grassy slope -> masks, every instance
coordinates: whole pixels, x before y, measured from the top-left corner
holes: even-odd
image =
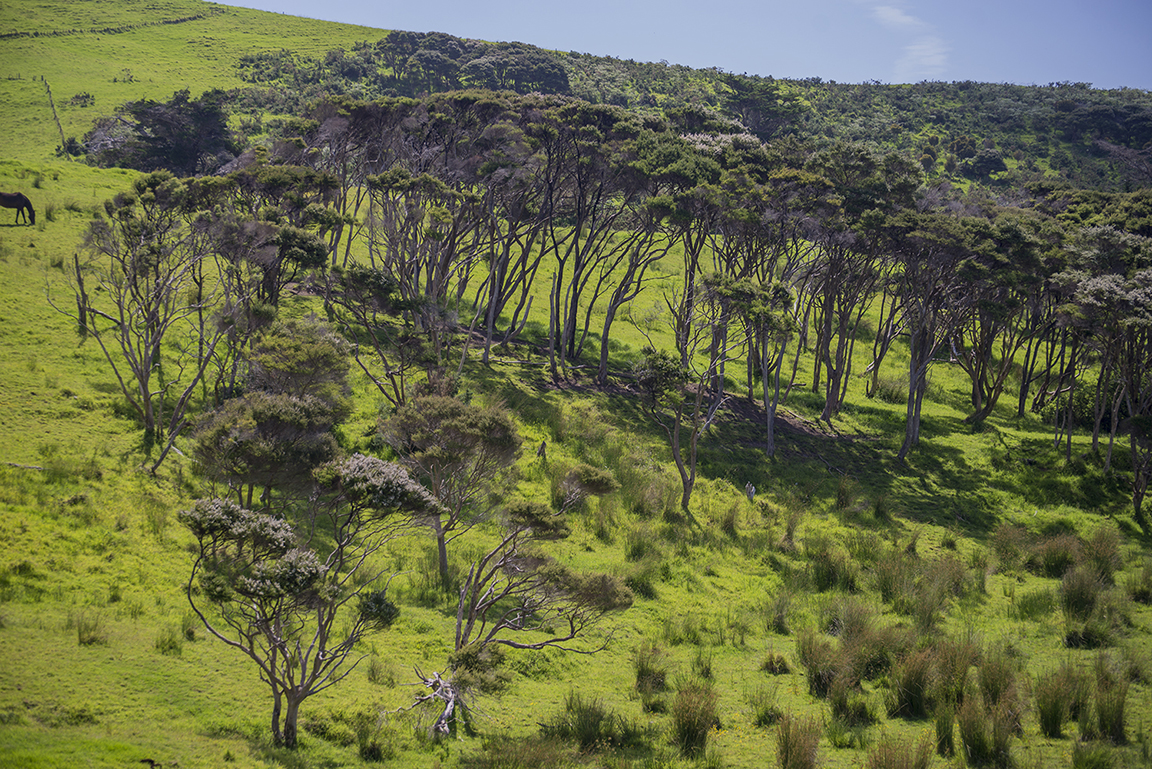
[[[44,466],[45,472],[0,466],[0,647],[0,764],[27,766],[124,766],[147,756],[188,767],[217,765],[228,754],[238,766],[268,766],[280,758],[263,743],[268,702],[252,668],[215,641],[184,642],[180,656],[160,655],[153,646],[159,634],[182,625],[186,537],[173,516],[195,489],[174,461],[158,484],[140,476],[137,433],[113,412],[115,391],[94,347],[77,344],[69,319],[45,302],[45,287],[66,300],[63,273],[94,207],[128,182],[130,173],[96,170],[52,158],[58,136],[39,75],[51,85],[66,136],[83,134],[94,116],[125,100],[238,85],[230,64],[242,51],[286,47],[314,53],[380,35],[378,31],[234,9],[201,20],[108,34],[0,40],[0,95],[6,106],[0,188],[25,190],[41,214],[36,227],[10,226],[11,211],[0,212],[0,461]],[[774,752],[774,733],[751,724],[744,693],[772,685],[787,708],[822,716],[827,706],[808,697],[802,672],[772,680],[756,670],[769,648],[794,657],[794,638],[766,631],[763,606],[781,589],[781,563],[803,571],[803,557],[774,549],[789,509],[805,511],[799,539],[825,531],[840,539],[857,530],[902,543],[917,533],[920,553],[941,553],[945,530],[953,530],[961,558],[986,548],[989,529],[999,519],[1020,520],[1034,529],[1063,517],[1084,530],[1126,514],[1121,494],[1099,492],[1093,472],[1042,474],[1033,468],[1062,469],[1046,445],[1048,430],[1033,418],[1018,424],[1002,411],[977,432],[963,426],[963,381],[943,368],[937,373],[921,451],[903,468],[890,460],[899,442],[900,407],[865,400],[855,383],[838,433],[788,433],[777,462],[766,464],[754,446],[755,431],[734,422],[705,447],[695,512],[706,527],[698,534],[624,510],[616,500],[593,505],[560,556],[576,565],[651,577],[657,593],[622,616],[610,651],[587,659],[551,655],[513,660],[521,673],[505,698],[484,704],[484,731],[531,734],[572,686],[664,731],[668,718],[643,714],[631,694],[630,652],[642,638],[666,644],[674,671],[687,674],[700,651],[712,656],[724,728],[712,738],[726,766],[762,766]],[[469,380],[469,390],[509,401],[524,423],[526,446],[548,439],[552,471],[576,461],[649,470],[652,477],[671,478],[665,451],[626,397],[558,392],[532,383],[540,369],[502,364]],[[1022,572],[989,576],[986,595],[952,610],[945,629],[1014,643],[1028,671],[1042,670],[1069,656],[1088,665],[1095,653],[1062,650],[1059,611],[1031,623],[1006,621],[1010,597],[1057,584]],[[413,540],[391,556],[396,569],[408,571],[401,623],[365,650],[379,657],[383,679],[406,682],[412,667],[442,664],[450,618],[417,602],[428,544]],[[147,18],[177,18],[215,9],[205,3],[16,3],[0,9],[0,29],[25,31],[116,26]],[[413,690],[374,683],[359,669],[347,682],[305,704],[304,719],[326,717],[339,735],[343,716],[402,705]],[[397,748],[396,766],[453,759],[473,742],[442,751],[420,745],[402,723],[384,727]],[[1018,749],[1022,765],[1066,765],[1070,741],[1041,739],[1031,716]],[[299,766],[357,766],[356,749],[307,735]],[[1130,696],[1129,734],[1152,723],[1148,685],[1136,684]],[[359,411],[345,433],[358,442],[372,424],[377,406],[361,381]],[[551,474],[528,456],[521,462],[522,492],[544,495]],[[813,593],[798,597],[792,627],[814,623],[830,597]],[[932,724],[890,718],[873,730],[913,738]],[[833,749],[823,741],[822,764],[859,766],[861,752]],[[1149,609],[1136,610],[1131,642],[1148,654]],[[105,643],[77,644],[77,622],[98,619]],[[847,471],[849,502],[841,512],[829,512],[841,484],[824,463]],[[624,560],[630,537],[652,542],[655,551],[642,561]],[[771,503],[753,508],[736,492],[750,479]],[[882,494],[900,516],[880,521],[870,511]],[[787,408],[810,419],[814,403],[798,392]],[[96,95],[94,108],[62,107],[73,93]],[[722,535],[717,525],[733,509],[739,535]],[[620,323],[620,342],[638,343]],[[126,67],[134,81],[112,83]],[[1140,545],[1130,540],[1129,570]]]

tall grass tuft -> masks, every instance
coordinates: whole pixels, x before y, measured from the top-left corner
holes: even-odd
[[[845,660],[842,650],[834,643],[813,629],[809,628],[801,632],[797,640],[797,651],[800,664],[806,668],[809,694],[822,698],[827,696],[835,679],[845,667]]]
[[[777,728],[777,763],[780,769],[815,769],[817,764],[820,729],[818,722],[812,718],[800,718],[785,712]]]
[[[1105,653],[1101,653],[1095,661],[1096,697],[1096,706],[1097,726],[1099,735],[1118,745],[1126,743],[1125,714],[1129,682],[1127,677],[1120,674]]]
[[[933,712],[936,752],[943,756],[952,756],[955,752],[954,728],[956,713],[955,705],[950,702],[938,704]]]
[[[1044,674],[1037,676],[1034,688],[1034,697],[1039,727],[1042,734],[1050,738],[1059,738],[1063,736],[1063,725],[1069,716],[1069,702],[1065,688],[1065,682],[1059,668]]]
[[[784,715],[784,711],[779,703],[777,687],[770,688],[762,686],[745,695],[751,711],[753,723],[761,727],[767,727],[779,722]]]
[[[659,646],[651,642],[644,642],[635,650],[632,658],[635,675],[634,689],[640,694],[643,710],[650,712],[661,712],[666,708],[660,695],[667,690],[668,665],[666,652]]]
[[[933,676],[933,652],[928,648],[909,655],[895,666],[889,678],[889,688],[887,698],[887,710],[889,715],[907,718],[924,718],[930,710]]]
[[[610,710],[598,699],[584,699],[579,693],[571,692],[566,697],[564,709],[540,728],[543,736],[575,743],[581,753],[588,753],[599,749],[636,744],[641,738],[641,730],[631,725]]]
[[[718,697],[710,684],[697,679],[687,682],[678,689],[671,709],[673,739],[683,756],[693,758],[704,755],[709,731],[718,725],[717,716]]]
[[[901,741],[895,737],[887,736],[869,754],[865,766],[869,769],[927,769],[932,759],[932,743],[927,737],[923,738],[917,743],[913,745]]]

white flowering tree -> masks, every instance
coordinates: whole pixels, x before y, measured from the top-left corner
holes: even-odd
[[[248,656],[259,668],[261,679],[270,686],[273,702],[271,725],[274,742],[289,748],[296,748],[298,711],[304,699],[339,682],[355,668],[354,646],[365,633],[390,626],[399,609],[388,600],[382,574],[371,556],[410,527],[414,516],[438,505],[429,493],[396,464],[357,454],[349,459],[326,464],[314,471],[318,492],[306,513],[295,521],[246,509],[230,499],[201,500],[179,517],[197,539],[198,550],[187,585],[187,594],[193,609],[212,635]]]

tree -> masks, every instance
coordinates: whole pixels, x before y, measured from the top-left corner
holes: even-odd
[[[715,381],[735,348],[719,330],[733,320],[737,290],[733,281],[722,276],[708,276],[702,282],[701,296],[691,307],[692,317],[675,321],[678,326],[689,329],[687,344],[680,351],[679,360],[668,353],[649,346],[642,351],[643,356],[632,371],[644,395],[643,405],[650,418],[665,432],[682,485],[681,509],[687,514],[696,480],[699,441],[711,426],[724,400],[723,391]],[[665,304],[674,314],[688,306],[676,296],[665,297]],[[718,337],[725,341],[717,344]]]
[[[451,586],[446,545],[467,531],[490,511],[488,502],[491,486],[519,455],[522,439],[508,412],[500,407],[481,408],[449,397],[429,396],[414,399],[381,424],[380,429],[385,440],[396,450],[401,462],[408,466],[427,487],[440,504],[425,520],[436,538],[440,578],[445,590]]]
[[[472,565],[459,591],[453,651],[448,661],[448,677],[435,673],[421,677],[430,694],[419,697],[416,702],[435,702],[441,709],[431,731],[436,736],[450,734],[459,718],[466,722],[471,695],[491,689],[494,669],[500,664],[503,649],[534,650],[553,648],[587,654],[604,649],[606,642],[588,647],[580,641],[611,612],[621,611],[632,605],[632,594],[616,577],[595,573],[579,573],[540,553],[539,545],[568,537],[564,515],[539,504],[519,499],[504,506],[502,532],[496,544],[488,548]]]
[[[272,693],[271,731],[275,744],[296,748],[299,709],[305,699],[338,683],[355,668],[355,646],[367,632],[388,627],[398,614],[372,556],[409,527],[412,517],[435,506],[435,500],[399,466],[357,454],[349,459],[322,466],[314,473],[319,493],[297,521],[246,509],[228,499],[201,500],[178,516],[197,540],[197,551],[185,590],[193,610],[210,633],[253,661]]]
[[[197,99],[191,99],[188,89],[176,92],[168,102],[157,102],[147,99],[129,103],[123,107],[119,121],[128,124],[128,132],[111,132],[101,126],[89,133],[85,140],[97,162],[103,165],[115,165],[149,172],[162,169],[185,176],[212,171],[232,159],[235,148],[224,108],[225,92],[218,90],[207,91]]]
[[[186,414],[196,389],[209,366],[224,329],[196,322],[211,308],[216,298],[216,286],[197,280],[203,277],[203,262],[209,257],[201,242],[192,236],[186,215],[189,211],[186,185],[165,171],[138,178],[130,193],[121,193],[105,204],[106,219],[97,219],[90,224],[85,242],[88,258],[82,266],[77,259],[74,286],[80,332],[96,342],[117,380],[123,397],[142,425],[147,443],[167,439],[151,469],[155,472],[187,424]]]
[[[317,321],[277,323],[266,332],[255,345],[249,358],[248,391],[200,417],[196,428],[194,453],[202,472],[212,480],[226,484],[243,506],[252,507],[256,490],[263,490],[259,499],[266,509],[271,503],[273,489],[300,492],[310,486],[310,469],[335,457],[338,447],[332,428],[349,414],[347,376],[349,365],[344,342]]]

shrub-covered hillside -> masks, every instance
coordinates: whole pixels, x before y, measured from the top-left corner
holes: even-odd
[[[455,38],[343,26],[186,0],[68,3],[18,1],[0,8],[0,91],[7,105],[0,191],[24,193],[35,217],[0,216],[0,766],[884,767],[1145,766],[1152,764],[1152,562],[1146,494],[1152,471],[1152,344],[1147,92],[961,83],[897,86],[772,80]]]

